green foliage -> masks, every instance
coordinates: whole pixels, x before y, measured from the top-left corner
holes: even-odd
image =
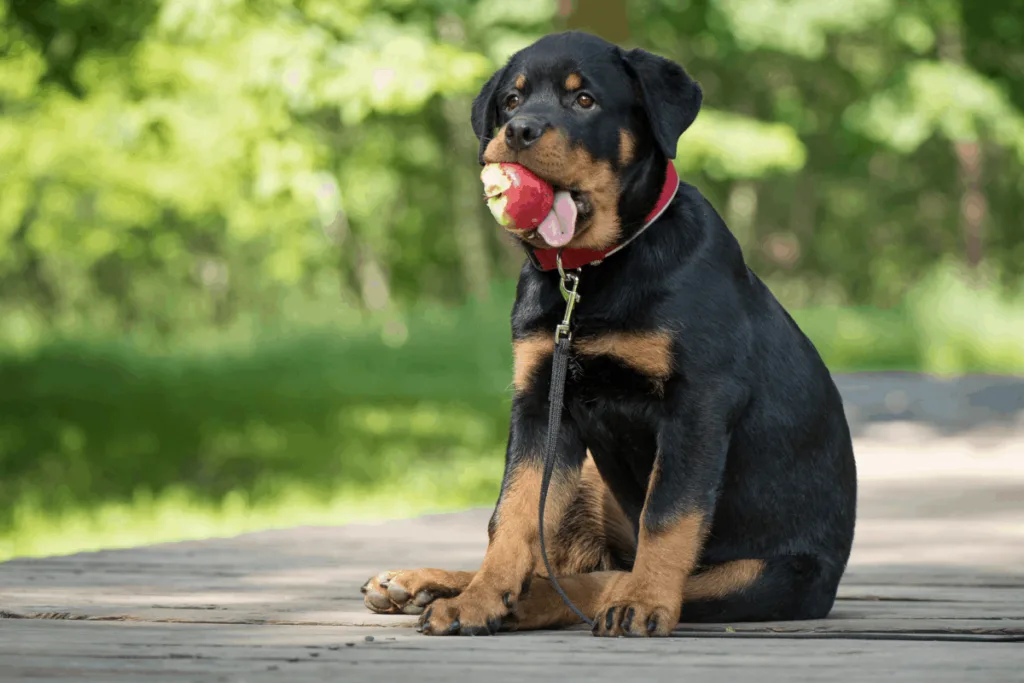
[[[554,1],[483,1],[169,0],[117,3],[106,0],[5,0],[0,6],[0,314],[37,335],[89,326],[174,334],[232,325],[256,310],[264,321],[280,320],[295,291],[321,303],[340,296],[347,307],[376,310],[426,299],[451,303],[485,293],[489,275],[514,276],[517,259],[475,200],[474,141],[468,130],[468,103],[485,76],[515,50],[557,25]],[[632,41],[682,61],[704,85],[706,109],[680,144],[679,169],[709,194],[737,231],[754,267],[784,291],[805,292],[789,302],[895,303],[904,290],[962,244],[957,161],[951,143],[979,140],[985,153],[987,258],[1009,278],[1022,273],[1020,214],[1024,192],[1024,116],[1019,95],[1024,89],[1019,16],[999,3],[925,3],[752,0],[690,1],[629,0]]]
[[[77,543],[145,542],[210,532],[210,527],[237,532],[258,526],[305,522],[348,521],[368,501],[394,501],[397,486],[408,508],[387,506],[388,513],[493,502],[500,474],[508,421],[510,361],[506,311],[487,307],[448,311],[425,307],[406,319],[400,348],[388,320],[352,328],[332,327],[262,339],[257,347],[231,346],[214,350],[181,349],[160,353],[120,341],[55,342],[28,352],[7,351],[0,363],[0,533],[0,557],[53,551],[70,530],[89,531]],[[173,509],[188,511],[189,517],[174,522]]]
[[[791,173],[800,169],[806,161],[806,150],[793,128],[784,124],[767,124],[732,114],[705,109],[686,134],[684,148],[680,150],[677,166],[681,172],[693,174],[702,172],[717,180],[757,178],[774,173]]]
[[[410,510],[492,500],[500,467],[508,398],[507,300],[522,259],[483,208],[468,108],[479,86],[511,53],[564,23],[553,0],[0,0],[0,349],[0,555],[61,549],[60,529],[75,529],[79,545],[140,540],[242,530],[279,521],[348,520],[362,501],[381,501],[399,480]],[[630,43],[681,61],[703,86],[706,107],[679,143],[678,168],[709,197],[737,235],[752,267],[797,314],[834,369],[1021,370],[1022,300],[1012,291],[1024,272],[1024,0],[847,1],[833,0],[617,0],[628,8]],[[966,259],[976,266],[969,277],[952,277]],[[466,480],[442,488],[459,471]]]
[[[1016,153],[1024,164],[1024,115],[1013,106],[1005,92],[973,71],[957,64],[918,60],[907,65],[898,87],[881,92],[849,111],[851,124],[868,136],[893,147],[903,153],[913,152],[926,141],[939,134],[950,140],[976,140],[986,134],[993,141]]]
[[[819,59],[827,53],[829,34],[859,32],[891,16],[894,0],[863,0],[855,4],[841,0],[720,0],[717,5],[738,47],[748,52],[760,49],[771,49],[809,59]]]
[[[159,352],[142,343],[58,341],[29,352],[5,352],[0,362],[0,520],[0,558],[232,533],[275,526],[339,523],[366,516],[396,515],[494,503],[501,475],[511,396],[507,311],[511,286],[493,291],[503,305],[441,309],[425,306],[401,318],[402,335],[394,335],[394,318],[293,332],[255,345]],[[833,371],[922,370],[931,372],[1024,371],[1024,302],[975,291],[948,268],[910,293],[906,305],[896,309],[816,308],[794,313]]]

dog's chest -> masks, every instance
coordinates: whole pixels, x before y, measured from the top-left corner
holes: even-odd
[[[657,430],[663,407],[664,378],[662,374],[663,360],[653,355],[641,355],[636,347],[629,349],[634,353],[624,355],[622,346],[609,346],[614,353],[594,353],[598,344],[592,344],[588,353],[581,353],[575,348],[570,360],[564,400],[571,418],[578,426],[580,435],[606,480],[623,503],[628,500],[642,504],[642,498],[656,452]]]
[[[642,506],[644,493],[657,450],[657,431],[663,400],[658,396],[650,378],[637,371],[606,358],[592,358],[575,356],[571,361],[565,396],[568,418],[573,421],[584,444],[596,463],[601,474],[625,509]]]
[[[576,336],[573,340],[569,380],[580,394],[594,398],[602,397],[649,400],[660,398],[674,367],[672,339],[668,333],[657,331],[619,332],[621,331]]]

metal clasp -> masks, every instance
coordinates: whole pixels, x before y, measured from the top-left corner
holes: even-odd
[[[563,267],[560,250],[556,255],[556,263],[560,278],[559,283],[560,292],[567,303],[562,322],[556,327],[555,338],[556,345],[563,338],[570,340],[572,336],[570,324],[575,305],[580,301],[581,297],[577,292],[579,284],[579,276],[574,273],[566,273]]]

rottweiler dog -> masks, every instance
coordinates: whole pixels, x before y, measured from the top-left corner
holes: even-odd
[[[555,255],[580,279],[560,432],[544,527],[551,567],[570,600],[592,619],[595,635],[666,636],[681,622],[746,622],[824,618],[830,611],[851,550],[855,524],[857,478],[851,437],[839,392],[814,346],[744,260],[739,244],[706,198],[695,187],[679,181],[672,164],[678,141],[697,116],[703,92],[680,65],[641,49],[626,50],[586,33],[570,32],[547,36],[517,53],[487,81],[472,106],[472,126],[480,142],[479,163],[516,162],[554,186],[573,237],[555,250],[538,231],[512,231],[527,253],[512,313],[514,389],[504,475],[481,568],[475,572],[431,569],[388,571],[370,579],[362,588],[365,604],[374,612],[420,614],[421,633],[479,635],[504,630],[559,628],[581,621],[556,593],[541,561],[537,515],[547,431],[554,333],[565,309]]]

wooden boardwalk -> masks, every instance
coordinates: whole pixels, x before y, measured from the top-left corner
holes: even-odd
[[[841,383],[854,426],[861,483],[859,523],[853,558],[833,614],[826,620],[795,623],[689,627],[681,624],[675,638],[651,641],[594,639],[585,630],[503,635],[486,638],[429,638],[409,628],[414,618],[371,615],[362,607],[359,584],[381,569],[421,566],[473,568],[485,548],[487,510],[336,528],[301,528],[257,533],[231,538],[0,563],[0,681],[343,681],[556,680],[677,680],[840,681],[978,681],[1024,681],[1024,410],[1024,381],[997,381],[951,385],[885,377],[844,379]]]

